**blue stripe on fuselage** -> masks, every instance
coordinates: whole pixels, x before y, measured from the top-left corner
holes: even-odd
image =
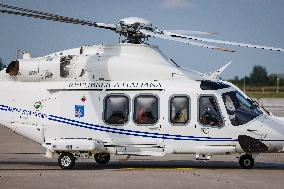
[[[186,140],[205,141],[236,141],[236,139],[228,138],[221,138],[203,137],[189,136],[175,135],[159,133],[155,133],[138,131],[121,129],[97,125],[92,124],[69,119],[52,115],[49,115],[49,120],[70,125],[82,127],[94,130],[96,130],[113,133],[122,134],[132,136],[137,136],[155,138],[167,139],[178,140]]]
[[[237,139],[227,138],[220,138],[191,136],[174,135],[170,134],[166,134],[154,132],[149,132],[133,130],[121,129],[117,128],[98,125],[78,121],[53,115],[46,116],[46,113],[41,115],[45,115],[45,116],[40,118],[44,118],[48,117],[48,120],[69,125],[100,131],[131,136],[136,136],[150,138],[170,139],[171,140],[183,140],[204,141],[237,141]],[[18,111],[18,109],[3,105],[0,105],[0,110],[14,112],[11,110],[17,109]],[[32,114],[29,116],[34,116],[39,117],[36,115]],[[21,109],[21,111],[25,111],[27,110]],[[40,114],[42,113],[38,112],[36,113]]]

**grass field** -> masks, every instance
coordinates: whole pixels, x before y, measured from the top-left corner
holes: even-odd
[[[249,91],[245,93],[247,94],[247,95],[252,98],[284,98],[284,92],[278,92],[280,93],[272,92],[258,92],[252,91],[254,92]]]
[[[278,92],[277,94],[276,90],[277,91],[276,87],[266,86],[259,87],[247,86],[245,92],[249,97],[254,98],[284,98],[284,87],[279,87]],[[243,90],[243,87],[238,87],[242,90]]]

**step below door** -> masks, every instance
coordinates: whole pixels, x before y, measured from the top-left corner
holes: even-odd
[[[125,147],[117,147],[117,155],[132,155],[149,156],[163,156],[165,155],[164,150],[164,148],[154,147],[137,147],[127,146]]]

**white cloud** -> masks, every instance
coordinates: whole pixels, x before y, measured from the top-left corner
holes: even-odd
[[[164,1],[163,3],[163,7],[171,9],[179,9],[187,7],[193,7],[196,5],[192,3],[188,0],[162,0]]]

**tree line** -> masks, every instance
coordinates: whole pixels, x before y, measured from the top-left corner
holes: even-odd
[[[244,86],[244,85],[252,87],[272,86],[277,86],[277,82],[279,82],[279,86],[284,86],[284,81],[283,74],[281,78],[280,75],[274,74],[268,74],[265,68],[259,65],[255,65],[257,66],[254,66],[252,71],[249,75],[242,78],[240,78],[237,76],[234,77],[234,79],[230,80],[229,81],[238,86]]]

